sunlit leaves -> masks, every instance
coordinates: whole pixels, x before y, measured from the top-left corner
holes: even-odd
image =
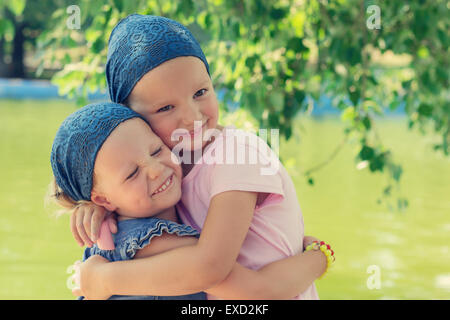
[[[360,168],[387,175],[391,181],[387,184],[395,186],[401,180],[402,167],[394,161],[396,152],[389,152],[377,132],[377,120],[389,111],[405,110],[410,128],[432,127],[432,133],[441,136],[441,142],[434,145],[435,150],[448,155],[450,139],[449,80],[449,28],[448,9],[446,0],[405,2],[397,1],[375,1],[371,2],[355,0],[342,1],[254,0],[245,1],[235,0],[190,0],[168,1],[147,0],[135,1],[111,0],[103,2],[82,0],[78,4],[83,12],[82,31],[70,32],[64,28],[65,11],[53,13],[52,19],[60,22],[40,40],[41,47],[53,52],[63,49],[67,51],[52,58],[63,63],[64,69],[55,76],[54,81],[60,85],[61,91],[75,95],[85,92],[79,86],[105,88],[104,71],[107,41],[112,28],[120,19],[133,12],[166,16],[187,25],[199,39],[208,59],[215,88],[223,92],[222,105],[224,109],[241,109],[249,111],[261,128],[278,128],[285,138],[291,137],[293,119],[324,95],[332,99],[334,107],[340,111],[345,132],[356,144],[355,158]],[[373,4],[381,7],[381,28],[372,30],[366,27],[366,7]],[[11,26],[2,21],[0,25],[0,33],[11,32]],[[402,200],[398,206],[404,208],[408,203]],[[308,176],[310,185],[314,183],[313,177]],[[70,70],[75,64],[81,70]]]
[[[0,36],[4,36],[10,39],[13,39],[15,32],[14,26],[12,22],[10,20],[2,19],[0,21]]]
[[[22,14],[25,8],[26,2],[26,0],[12,0],[10,1],[6,1],[6,4],[9,10],[16,16],[18,16]]]

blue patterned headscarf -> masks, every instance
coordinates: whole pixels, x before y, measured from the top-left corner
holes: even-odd
[[[57,185],[68,195],[75,201],[86,200],[91,200],[91,193],[93,182],[93,175],[95,162],[97,154],[103,144],[114,129],[121,123],[127,120],[138,117],[146,121],[142,116],[125,106],[109,102],[97,103],[88,105],[78,110],[65,119],[58,130],[53,143],[51,154],[51,164],[53,172]]]
[[[106,76],[111,100],[117,103],[123,103],[129,95],[136,84],[146,73],[158,66],[164,62],[182,56],[193,56],[197,57],[203,61],[209,75],[209,65],[199,44],[191,33],[186,27],[175,21],[164,17],[146,15],[132,14],[119,22],[112,31],[109,41],[106,69]]]

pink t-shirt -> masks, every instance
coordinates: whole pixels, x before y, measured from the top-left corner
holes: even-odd
[[[264,193],[269,193],[268,197],[263,202],[256,206],[248,233],[244,241],[237,260],[242,265],[253,270],[258,269],[267,264],[301,252],[303,247],[304,227],[301,211],[293,182],[275,154],[262,139],[255,135],[228,126],[205,150],[203,156],[196,164],[182,182],[182,198],[177,208],[182,221],[200,231],[204,224],[212,197],[222,192],[234,190]],[[319,299],[314,283],[303,293],[295,299]],[[208,300],[216,298],[208,294]]]

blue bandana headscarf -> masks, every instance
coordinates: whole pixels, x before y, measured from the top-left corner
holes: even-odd
[[[203,61],[209,75],[209,65],[199,44],[189,30],[179,23],[165,17],[144,15],[132,14],[119,22],[112,31],[109,41],[106,69],[106,76],[111,100],[117,103],[123,103],[129,95],[136,84],[146,73],[158,66],[164,62],[182,56],[193,56],[197,57]]]
[[[121,123],[127,120],[138,117],[146,121],[142,116],[125,106],[109,102],[97,103],[88,105],[78,110],[65,119],[58,130],[53,143],[51,154],[51,164],[53,172],[57,185],[68,195],[75,201],[86,200],[91,200],[91,193],[93,181],[93,175],[96,156],[101,147],[113,130]]]

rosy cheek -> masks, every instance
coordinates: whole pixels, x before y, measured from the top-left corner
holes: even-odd
[[[208,105],[207,111],[206,111],[210,117],[217,119],[218,115],[218,103],[216,99],[213,99]]]
[[[177,141],[172,141],[171,138],[171,132],[165,132],[161,134],[157,134],[165,145],[171,149],[177,144]]]
[[[170,124],[166,122],[164,122],[160,121],[162,122],[152,124],[151,122],[151,126],[153,131],[159,138],[163,140],[163,141],[167,146],[167,141],[170,141],[172,132]]]
[[[158,133],[156,134],[160,137],[164,144],[165,144],[171,149],[176,145],[180,142],[179,141],[175,139],[176,140],[172,140],[172,133],[177,129],[169,130],[165,129],[158,134]]]

